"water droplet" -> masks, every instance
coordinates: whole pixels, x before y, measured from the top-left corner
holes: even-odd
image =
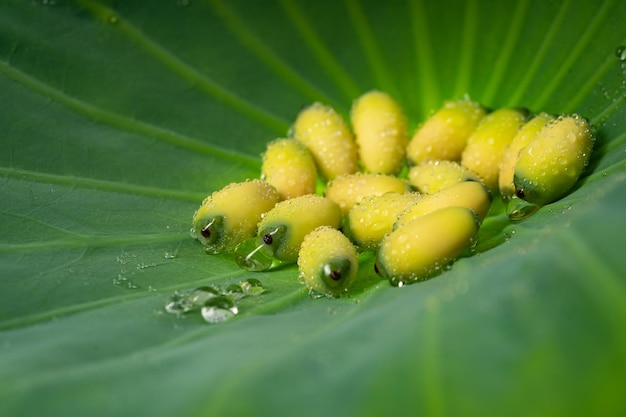
[[[624,45],[620,46],[616,49],[615,53],[617,57],[620,61],[626,61],[626,46],[622,46]]]
[[[214,324],[220,323],[230,319],[238,313],[238,308],[230,297],[224,296],[217,296],[207,301],[204,307],[202,307],[201,312],[203,319],[209,323]]]
[[[218,324],[230,319],[236,315],[232,311],[211,306],[206,306],[201,309],[201,313],[204,320],[209,323],[214,324]]]
[[[389,281],[391,285],[399,288],[403,287],[405,283],[404,282],[401,278],[395,277],[391,277],[390,276]]]
[[[310,297],[313,299],[319,299],[325,296],[325,294],[316,290],[312,288],[308,291],[309,298]]]
[[[238,245],[235,250],[235,258],[236,262],[240,267],[249,271],[264,271],[270,268],[274,262],[274,253],[276,249],[280,245],[284,238],[287,228],[284,226],[278,226],[269,231],[260,231],[258,236],[247,240]]]
[[[123,265],[127,264],[129,261],[129,257],[128,253],[124,252],[122,254],[116,257],[117,262]]]
[[[137,264],[136,270],[140,270],[148,268],[157,266],[157,264],[155,263],[145,263],[144,262]]]
[[[114,285],[121,285],[121,284],[126,282],[127,280],[127,278],[120,274],[118,274],[118,276],[114,278],[113,279],[112,281]]]
[[[246,296],[256,296],[260,295],[266,291],[261,282],[261,281],[255,278],[249,278],[242,281],[240,285],[243,291]]]
[[[244,297],[245,296],[244,291],[241,285],[236,284],[232,284],[225,288],[225,294],[233,298],[234,299],[239,299]]]
[[[516,221],[524,219],[530,216],[536,212],[539,208],[539,206],[528,202],[514,195],[509,201],[507,205],[506,211],[508,216],[511,220]]]
[[[256,237],[247,240],[238,245],[235,250],[235,258],[236,262],[240,267],[249,271],[264,271],[270,268],[274,260],[272,251],[270,246],[261,241],[260,245]]]
[[[175,259],[176,257],[176,253],[167,251],[169,252],[167,252],[164,253],[164,258],[167,259]]]
[[[188,297],[191,304],[197,308],[199,308],[205,305],[207,301],[211,299],[221,295],[220,290],[215,287],[211,286],[201,286],[191,291]]]
[[[120,21],[119,20],[118,16],[114,14],[110,14],[107,18],[107,21],[111,24],[116,24]]]
[[[175,291],[170,297],[169,301],[165,306],[165,310],[167,313],[174,314],[178,316],[182,316],[185,313],[193,309],[193,305],[190,301],[188,296],[177,291]]]

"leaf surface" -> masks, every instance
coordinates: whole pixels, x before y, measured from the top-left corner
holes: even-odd
[[[190,1],[4,0],[0,10],[0,416],[100,416],[303,415],[429,415],[618,416],[626,412],[623,390],[626,372],[626,274],[623,210],[626,203],[626,63],[615,54],[626,42],[626,3],[619,1],[390,1]],[[374,87],[389,92],[403,104],[413,129],[444,100],[467,95],[489,107],[524,106],[535,112],[578,113],[591,120],[597,140],[590,166],[571,194],[522,221],[512,224],[497,201],[481,229],[474,255],[463,258],[435,279],[398,289],[376,278],[371,255],[361,259],[361,283],[350,298],[309,299],[292,264],[259,274],[239,270],[230,255],[208,256],[189,235],[192,214],[205,196],[231,182],[259,177],[260,155],[269,140],[285,136],[300,107],[318,100],[332,105],[345,116],[356,96]],[[211,326],[195,315],[178,318],[163,312],[170,294],[209,284],[225,286],[254,276],[269,290],[261,296],[242,300],[237,318]]]

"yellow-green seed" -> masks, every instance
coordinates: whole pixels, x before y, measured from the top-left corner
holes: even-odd
[[[555,118],[547,113],[540,113],[524,124],[506,148],[500,167],[499,178],[498,178],[501,197],[507,202],[515,193],[514,179],[514,172],[520,150],[528,145],[539,131],[542,128],[549,122]]]
[[[571,116],[561,116],[549,123],[538,132],[530,143],[520,151],[515,168],[514,181],[517,196],[531,203],[541,206],[556,201],[565,195],[575,184],[587,165],[592,151],[594,140],[589,123],[583,118],[576,114]]]
[[[409,184],[424,194],[432,194],[457,183],[470,180],[475,181],[482,181],[478,175],[456,161],[440,160],[429,160],[412,167],[409,171]]]
[[[482,222],[489,210],[492,201],[491,194],[483,183],[472,181],[464,181],[443,189],[436,193],[423,196],[417,203],[412,205],[405,211],[399,215],[394,228],[398,228],[418,218],[443,208],[457,206],[471,209],[476,215],[477,221]]]
[[[331,227],[321,226],[305,236],[300,249],[298,257],[299,278],[307,287],[313,295],[323,295],[331,297],[339,297],[346,294],[356,278],[358,270],[358,262],[356,249],[347,237],[339,231]]]
[[[340,175],[350,174],[358,171],[358,160],[357,147],[352,134],[344,120],[332,107],[318,103],[314,103],[301,111],[298,115],[291,130],[292,136],[306,146],[313,156],[320,173],[325,179],[329,180]]]
[[[391,192],[381,195],[364,197],[361,201],[353,206],[346,217],[344,231],[358,246],[364,250],[373,250],[377,248],[386,234],[392,231],[393,226],[399,215],[418,202],[421,197],[419,193],[411,192],[401,194]]]
[[[390,175],[367,173],[358,173],[354,174],[341,176],[336,178],[329,183],[325,191],[325,196],[336,202],[341,208],[346,215],[353,206],[365,197],[375,195],[381,195],[389,192],[402,193],[410,191],[410,186],[406,180]]]
[[[208,196],[202,203],[198,210],[194,213],[192,233],[206,248],[207,253],[220,253],[232,251],[241,242],[255,235],[258,223],[261,219],[262,215],[274,207],[280,200],[279,194],[271,185],[259,180],[252,180],[238,183],[232,183]]]
[[[258,236],[262,240],[267,233],[280,227],[284,227],[284,234],[280,242],[275,242],[274,258],[284,261],[296,261],[301,243],[306,235],[319,226],[329,226],[335,228],[340,228],[342,220],[342,212],[338,205],[328,198],[314,194],[310,194],[283,201],[275,205],[273,209],[267,212],[259,224],[258,229]]]
[[[359,154],[360,160],[366,172],[389,174],[395,175],[400,172],[404,164],[407,144],[409,140],[408,135],[407,120],[400,105],[388,94],[378,91],[370,91],[359,97],[353,104],[351,111],[351,119]]]
[[[440,272],[471,246],[478,231],[479,223],[473,210],[462,207],[447,207],[422,216],[398,228],[386,236],[381,243],[378,253],[376,265],[378,271],[383,277],[388,278],[393,285],[400,286],[404,284],[426,279]]]
[[[500,170],[500,165],[506,148],[525,121],[527,112],[523,110],[510,108],[501,108],[484,117],[468,140],[467,145],[462,154],[461,163],[465,166],[479,175],[492,192],[498,191],[498,177]]]
[[[416,131],[407,148],[407,157],[411,164],[416,165],[430,159],[459,161],[468,139],[487,112],[480,104],[467,98],[461,100],[445,101],[443,107],[430,116]]]
[[[268,144],[262,160],[261,178],[276,188],[282,199],[287,199],[303,195],[315,193],[317,176],[317,170],[313,157],[305,146],[296,140],[283,138],[272,141]]]

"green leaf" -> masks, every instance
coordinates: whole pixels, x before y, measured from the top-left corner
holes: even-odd
[[[67,0],[3,0],[0,9],[0,416],[28,416],[373,415],[424,415],[617,416],[626,413],[623,391],[626,381],[626,272],[623,212],[626,202],[626,65],[615,53],[626,41],[626,3],[618,0],[552,1],[325,1],[163,0],[159,1]],[[462,258],[437,278],[398,289],[376,278],[371,255],[361,261],[362,283],[351,298],[309,299],[292,264],[262,274],[240,271],[230,255],[208,257],[189,235],[191,217],[204,196],[230,182],[259,177],[260,155],[268,141],[285,135],[300,106],[319,100],[346,114],[354,97],[374,87],[388,91],[402,103],[414,127],[444,100],[467,94],[489,107],[524,106],[534,112],[579,113],[592,122],[597,139],[591,164],[571,194],[522,221],[511,224],[498,202],[484,223],[474,255]],[[196,314],[178,318],[163,311],[171,293],[209,284],[224,286],[252,277],[262,281],[268,292],[240,300],[240,314],[228,322],[210,326]]]

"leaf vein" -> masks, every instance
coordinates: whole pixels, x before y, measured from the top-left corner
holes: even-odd
[[[252,32],[232,8],[227,5],[221,0],[209,0],[213,8],[222,18],[230,30],[241,42],[245,46],[255,55],[261,59],[266,65],[284,80],[310,100],[330,103],[337,108],[338,103],[334,103],[328,96],[313,85],[299,74],[260,40],[259,36]]]
[[[360,89],[352,79],[345,69],[340,65],[332,54],[320,39],[318,35],[298,7],[295,2],[288,0],[280,0],[281,4],[309,48],[313,53],[328,75],[340,89],[346,98],[351,101],[360,94]]]
[[[369,66],[373,71],[377,81],[383,90],[397,97],[398,91],[380,48],[372,31],[371,27],[363,10],[360,6],[357,0],[346,0],[346,3],[352,23],[355,28],[362,47],[368,60]]]
[[[551,19],[551,23],[548,31],[544,37],[539,49],[534,55],[533,59],[528,68],[525,72],[524,77],[517,85],[516,89],[511,96],[510,102],[514,105],[521,102],[521,99],[527,88],[535,76],[541,63],[544,61],[547,54],[554,41],[556,35],[560,30],[567,11],[571,3],[571,0],[565,0],[561,5],[554,19]]]
[[[118,192],[150,197],[175,199],[184,201],[199,202],[207,196],[198,192],[171,190],[162,188],[112,181],[68,175],[61,175],[49,173],[45,173],[6,167],[0,167],[0,176],[17,179],[50,184],[55,184],[67,186],[77,186],[88,189],[113,192]]]
[[[255,106],[220,85],[167,50],[136,28],[129,22],[107,7],[93,0],[75,0],[97,18],[106,21],[115,15],[115,26],[141,48],[176,74],[193,85],[198,87],[209,96],[278,132],[282,133],[287,130],[289,125],[286,121]]]
[[[559,67],[559,69],[542,91],[542,93],[536,101],[535,108],[544,108],[547,101],[553,94],[568,72],[583,53],[584,49],[591,40],[596,31],[602,23],[614,0],[606,0],[596,14],[588,26],[563,63]]]
[[[483,101],[486,103],[491,103],[496,92],[506,72],[506,68],[510,64],[510,60],[514,50],[514,47],[520,36],[523,26],[529,4],[528,0],[517,2],[517,8],[512,14],[512,20],[509,26],[509,30],[499,56],[495,61],[489,84],[487,86],[483,95]]]
[[[94,106],[62,92],[11,66],[6,62],[0,60],[0,71],[21,84],[43,96],[55,101],[92,120],[101,123],[106,123],[122,130],[133,132],[157,139],[181,148],[200,153],[219,157],[258,168],[261,162],[251,156],[240,154],[233,150],[225,150],[208,144],[153,125]]]
[[[460,49],[460,53],[455,90],[457,97],[468,93],[469,81],[471,77],[471,72],[478,25],[478,17],[477,4],[476,0],[467,0],[466,5],[465,16]]]
[[[416,57],[416,65],[420,73],[421,86],[423,101],[423,107],[422,112],[424,116],[436,108],[439,100],[439,90],[438,81],[436,75],[436,67],[431,46],[430,33],[428,24],[428,20],[424,8],[423,0],[417,0],[415,1],[410,1],[410,13],[412,20],[412,25],[413,39]]]

